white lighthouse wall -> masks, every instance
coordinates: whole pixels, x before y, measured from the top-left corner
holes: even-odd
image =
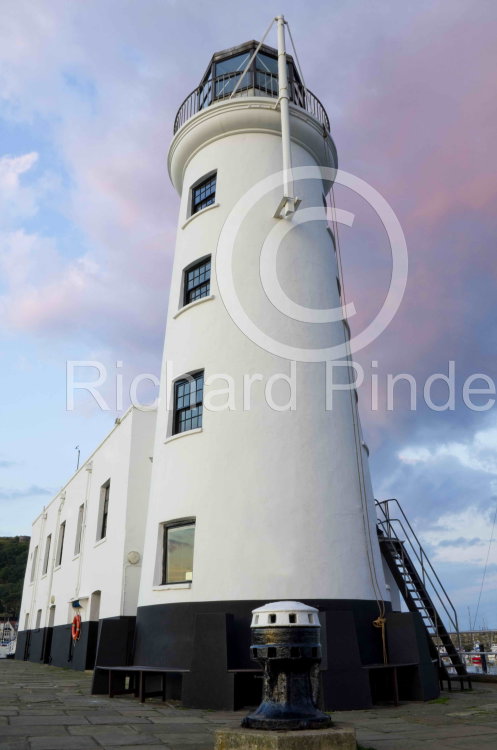
[[[357,408],[349,391],[335,394],[332,411],[325,410],[325,369],[322,363],[297,363],[297,409],[278,412],[267,405],[263,389],[271,375],[290,372],[290,362],[261,349],[239,330],[225,308],[212,273],[211,298],[179,313],[184,267],[211,253],[214,269],[220,232],[233,206],[256,182],[281,169],[281,141],[278,134],[279,112],[238,100],[213,113],[199,114],[179,132],[171,149],[170,170],[182,197],[169,307],[149,513],[146,536],[152,542],[145,550],[139,605],[203,601],[298,599],[372,600],[378,598],[372,580],[371,565],[381,598],[388,599],[376,537],[361,498],[352,410]],[[259,257],[262,242],[278,221],[272,217],[283,192],[281,187],[262,197],[241,227],[234,251],[234,274],[241,300],[251,319],[278,341],[302,347],[322,347],[342,343],[346,334],[343,323],[313,324],[291,321],[274,308],[260,288]],[[286,293],[299,304],[317,308],[338,306],[337,267],[333,246],[324,222],[312,222],[292,230],[279,252],[278,277]],[[166,394],[172,396],[172,378],[203,369],[207,378],[225,372],[235,384],[235,410],[204,411],[202,431],[171,437],[172,415],[165,407]],[[161,585],[162,525],[179,518],[196,518],[193,581],[179,585]],[[215,169],[217,173],[216,205],[187,220],[191,185]],[[292,146],[294,167],[320,164],[315,145],[317,127],[311,122],[297,122],[301,140]],[[295,186],[302,207],[322,206],[324,186],[320,180],[304,180]],[[243,411],[243,375],[256,373],[263,378],[252,387],[251,408]],[[273,397],[280,405],[288,400],[288,386],[281,382]],[[206,401],[210,391],[227,387],[222,379],[205,387]],[[367,503],[372,503],[371,490],[366,490]],[[226,397],[218,396],[217,405],[226,402]]]

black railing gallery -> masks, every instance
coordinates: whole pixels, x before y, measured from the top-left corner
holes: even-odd
[[[188,119],[214,102],[229,98],[236,89],[235,96],[264,96],[278,98],[278,74],[255,70],[247,72],[244,77],[242,83],[236,88],[241,76],[241,72],[237,71],[212,78],[202,84],[189,94],[181,105],[177,113],[174,124],[174,134]],[[329,118],[323,106],[317,97],[294,79],[290,86],[290,101],[310,114],[321,123],[328,133],[330,129]]]

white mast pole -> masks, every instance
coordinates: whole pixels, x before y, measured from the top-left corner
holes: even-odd
[[[284,185],[284,195],[276,213],[278,217],[288,216],[294,213],[300,201],[295,200],[292,174],[290,128],[287,62],[285,43],[285,17],[281,15],[276,18],[278,34],[278,83],[279,87],[278,100],[280,106],[281,120],[282,148]]]

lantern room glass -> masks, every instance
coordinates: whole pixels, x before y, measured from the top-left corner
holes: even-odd
[[[203,109],[214,102],[228,98],[236,90],[236,95],[248,95],[278,97],[278,63],[276,49],[273,56],[270,48],[265,47],[259,51],[250,64],[242,79],[242,75],[254,52],[256,47],[255,43],[250,45],[245,45],[234,54],[232,50],[227,52],[226,57],[215,57],[212,61],[198,91],[198,110]],[[293,61],[287,62],[291,98],[293,99],[297,93],[296,89],[302,86]]]

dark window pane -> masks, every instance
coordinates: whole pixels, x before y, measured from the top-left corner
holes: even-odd
[[[265,72],[256,72],[256,87],[263,92],[272,96],[277,96],[279,88],[278,79],[277,75],[270,74]]]
[[[196,186],[192,190],[192,215],[209,205],[213,204],[215,200],[216,182],[216,173]]]
[[[237,92],[252,87],[252,82],[253,78],[252,73],[249,69],[240,83],[242,73],[232,73],[220,76],[215,79],[215,86],[214,95],[216,99],[221,99],[229,96],[237,87]]]
[[[242,72],[247,64],[251,53],[244,53],[216,63],[215,73],[216,77],[229,73],[236,72]]]
[[[185,292],[184,305],[203,297],[209,296],[210,292],[210,275],[211,265],[210,258],[187,270],[185,274]]]
[[[277,76],[278,70],[278,62],[276,58],[270,57],[263,53],[259,53],[256,57],[256,69],[262,71],[269,73],[276,74]]]
[[[175,403],[174,426],[174,433],[179,433],[198,428],[202,426],[202,410],[204,373],[200,372],[192,376],[190,380],[184,380],[178,381],[175,385]],[[180,391],[185,394],[182,396],[178,395]]]
[[[211,104],[212,100],[212,84],[211,80],[212,76],[212,71],[211,71],[206,82],[201,86],[199,93],[199,110]]]
[[[61,565],[63,555],[65,528],[66,523],[64,522],[60,524],[59,531],[58,551],[56,563],[57,565]]]

